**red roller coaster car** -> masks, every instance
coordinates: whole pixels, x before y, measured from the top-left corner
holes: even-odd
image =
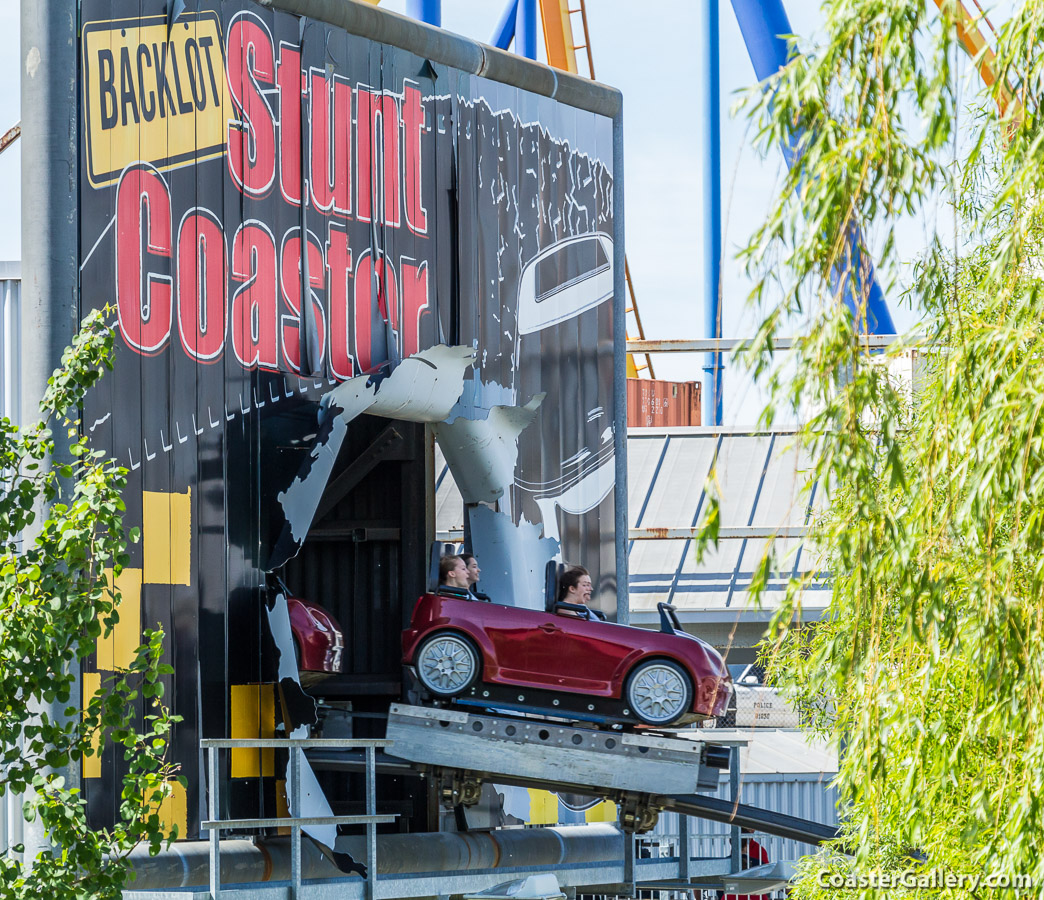
[[[344,640],[341,625],[321,606],[311,601],[286,595],[291,628],[293,635],[301,683],[307,687],[329,676],[342,672]]]
[[[432,697],[473,704],[540,710],[556,717],[581,712],[577,717],[660,727],[723,715],[731,693],[731,679],[720,654],[707,643],[683,631],[672,606],[660,603],[661,631],[657,632],[598,620],[588,608],[559,602],[551,613],[430,593],[418,599],[409,628],[403,632],[403,663],[415,668],[417,678]],[[504,699],[522,701],[521,705],[500,702]]]

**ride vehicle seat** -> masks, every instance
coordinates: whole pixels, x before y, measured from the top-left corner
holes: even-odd
[[[545,610],[554,614],[591,620],[607,621],[607,616],[601,611],[583,604],[575,604],[557,600],[560,586],[560,579],[566,568],[565,564],[552,560],[547,563],[545,571]]]

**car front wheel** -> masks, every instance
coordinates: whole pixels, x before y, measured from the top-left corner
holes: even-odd
[[[479,660],[477,651],[468,639],[454,633],[442,632],[431,636],[424,641],[416,656],[416,666],[419,679],[428,691],[439,697],[451,697],[462,693],[475,682],[479,673]]]
[[[679,719],[689,711],[693,701],[692,683],[688,675],[681,666],[668,660],[649,660],[638,665],[628,679],[625,693],[626,701],[632,713],[642,722],[650,725],[665,726]]]

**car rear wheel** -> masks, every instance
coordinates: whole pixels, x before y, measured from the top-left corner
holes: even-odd
[[[416,665],[418,676],[427,690],[438,697],[451,697],[462,693],[476,681],[479,673],[479,655],[471,641],[460,635],[449,632],[442,632],[431,636],[424,641],[416,655]]]
[[[625,696],[630,710],[641,722],[652,725],[664,726],[676,721],[690,710],[693,700],[692,681],[681,666],[668,660],[649,660],[638,665],[631,674],[627,682]]]

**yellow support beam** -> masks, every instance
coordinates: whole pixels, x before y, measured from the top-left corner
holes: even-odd
[[[572,73],[577,73],[577,65],[568,0],[541,0],[540,4],[544,38],[548,64],[552,67]]]

